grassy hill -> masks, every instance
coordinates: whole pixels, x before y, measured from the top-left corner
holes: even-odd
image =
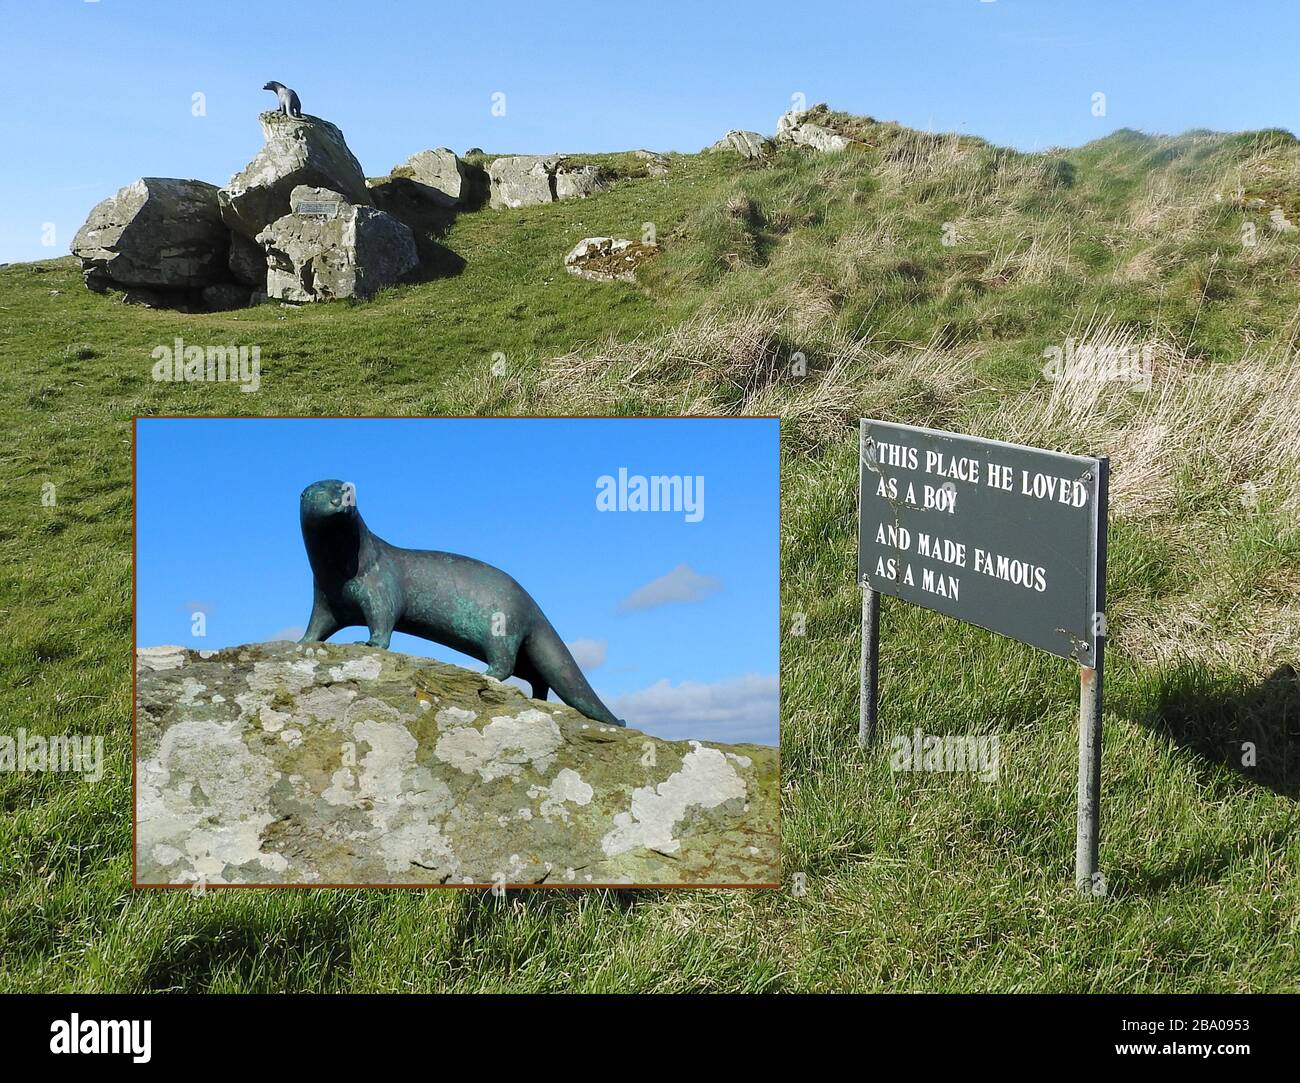
[[[1300,656],[1300,232],[1300,145],[1286,132],[1152,137],[1124,130],[1082,148],[1032,155],[832,112],[820,118],[862,144],[836,156],[786,149],[759,164],[729,152],[674,157],[663,178],[625,167],[615,187],[587,201],[426,220],[420,241],[433,271],[368,303],[186,315],[127,306],[83,290],[73,259],[0,267],[0,482],[7,496],[0,531],[0,707],[8,732],[104,734],[111,768],[101,782],[43,774],[0,774],[0,989],[247,990],[1295,990],[1300,983],[1300,689],[1284,667]],[[783,828],[784,892],[411,892],[131,892],[131,419],[134,414],[779,413],[783,418]],[[862,415],[932,425],[1112,457],[1109,649],[1101,863],[1110,891],[1104,900],[1078,900],[1072,889],[1076,676],[1068,664],[904,604],[884,604],[881,716],[884,733],[997,733],[1003,755],[998,783],[967,776],[892,774],[885,750],[856,748],[856,419]],[[152,383],[150,350],[179,336],[191,343],[261,346],[262,386]],[[650,222],[663,249],[636,285],[587,283],[564,274],[561,256],[584,235],[640,236]],[[1151,386],[1044,379],[1044,350],[1067,343],[1140,351],[1151,364]],[[44,483],[56,485],[57,507],[41,505]],[[1242,742],[1255,744],[1257,764],[1243,767]],[[256,554],[196,554],[196,559],[256,559]]]

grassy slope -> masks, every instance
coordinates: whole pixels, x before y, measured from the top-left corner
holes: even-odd
[[[635,177],[586,202],[462,216],[434,240],[467,261],[459,274],[386,291],[372,303],[187,316],[128,308],[82,290],[73,260],[0,268],[0,416],[4,419],[0,695],[6,730],[105,734],[112,768],[99,784],[38,774],[0,776],[0,989],[716,989],[1177,990],[1296,989],[1300,899],[1295,832],[1300,769],[1295,695],[1258,677],[1296,654],[1300,545],[1293,343],[1300,296],[1296,241],[1267,226],[1275,204],[1300,223],[1300,149],[1278,133],[1155,139],[1124,132],[1077,150],[1033,157],[836,114],[826,119],[863,139],[864,151],[823,158],[785,151],[766,167],[727,154],[675,157],[668,178]],[[130,424],[135,413],[674,412],[683,410],[774,411],[784,415],[783,601],[786,615],[807,614],[807,634],[783,639],[785,869],[806,874],[807,892],[586,893],[290,892],[131,893],[130,887]],[[1001,781],[890,773],[887,754],[856,749],[855,418],[866,413],[1113,454],[1117,497],[1111,541],[1112,624],[1102,860],[1111,895],[1099,904],[1071,891],[1075,681],[1067,665],[921,610],[886,604],[882,708],[887,732],[996,732],[1003,748]],[[1156,382],[1145,396],[1108,388],[1094,401],[1041,379],[1043,346],[1106,336],[1158,344]],[[191,342],[261,345],[263,390],[151,383],[149,350],[179,334]],[[586,234],[638,235],[652,221],[665,250],[638,287],[593,285],[564,276],[558,258]],[[1235,770],[1240,740],[1258,742],[1259,767]],[[43,482],[58,486],[57,509],[40,506]],[[1223,381],[1216,364],[1250,377],[1242,387]],[[506,353],[506,376],[489,374],[493,352]],[[1259,227],[1256,247],[1241,244],[1244,223]]]

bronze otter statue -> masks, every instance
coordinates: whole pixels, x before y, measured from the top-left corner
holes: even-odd
[[[545,700],[551,688],[567,704],[591,719],[610,725],[624,725],[597,697],[566,646],[532,597],[508,573],[480,561],[448,552],[405,549],[387,543],[369,530],[356,505],[355,490],[349,483],[324,479],[306,487],[300,497],[300,518],[303,537],[314,580],[313,606],[302,643],[322,642],[344,627],[365,626],[369,631],[368,645],[387,649],[394,630],[443,644],[488,664],[487,674],[500,681],[514,675],[530,683],[534,699]]]

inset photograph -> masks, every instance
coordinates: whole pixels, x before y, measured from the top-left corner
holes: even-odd
[[[340,418],[306,419],[141,418],[135,422],[135,887],[244,885],[775,886],[779,881],[779,421],[768,418]]]

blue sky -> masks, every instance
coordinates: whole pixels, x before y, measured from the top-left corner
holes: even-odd
[[[663,737],[777,743],[778,615],[778,424],[775,420],[425,419],[380,420],[144,419],[137,425],[137,642],[143,646],[171,643],[210,648],[300,635],[310,612],[312,581],[298,522],[298,494],[313,481],[335,477],[356,485],[358,507],[372,531],[394,545],[460,552],[505,569],[528,590],[575,652],[600,696],[629,724]],[[630,474],[704,476],[703,516],[693,523],[682,513],[597,511],[597,479],[622,467]],[[391,648],[480,669],[482,664],[427,641],[396,633]],[[365,629],[345,629],[335,642],[364,641]],[[206,636],[192,635],[194,612],[205,613]]]
[[[436,145],[520,152],[656,149],[697,150],[735,126],[769,133],[794,96],[918,127],[962,131],[1023,148],[1080,144],[1123,126],[1161,132],[1298,126],[1300,5],[1291,0],[1257,0],[1246,6],[1214,0],[839,0],[749,0],[745,3],[572,1],[556,5],[497,0],[490,5],[241,0],[202,5],[164,0],[0,0],[0,194],[0,262],[62,256],[93,204],[140,176],[196,177],[222,185],[261,148],[256,114],[274,103],[262,84],[274,78],[299,90],[305,110],[338,123],[369,175],[382,174],[415,151]],[[1106,116],[1093,116],[1092,94],[1106,94]],[[505,93],[505,116],[490,113],[494,93]],[[204,95],[206,116],[191,115],[195,93]],[[53,225],[52,246],[41,244],[46,222]]]

